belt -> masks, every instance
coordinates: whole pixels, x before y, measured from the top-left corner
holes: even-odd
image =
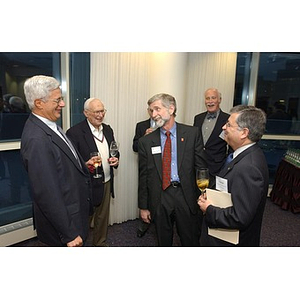
[[[170,183],[172,187],[176,188],[180,186],[181,185],[180,182],[176,181],[174,181]]]

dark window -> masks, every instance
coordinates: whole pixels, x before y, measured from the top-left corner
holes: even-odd
[[[234,105],[249,103],[249,95],[254,92],[251,88],[256,84],[250,80],[257,80],[256,85],[256,89],[255,105],[265,111],[267,115],[267,129],[266,134],[277,135],[295,135],[295,140],[286,140],[279,137],[271,140],[264,139],[260,141],[260,145],[264,152],[267,160],[270,177],[270,183],[273,183],[276,170],[282,158],[289,149],[300,149],[300,143],[296,137],[300,132],[300,123],[299,119],[300,113],[300,53],[259,53],[259,60],[253,61],[253,53],[248,52],[238,53],[237,61]],[[257,76],[251,76],[253,71],[258,69]]]
[[[60,53],[31,53],[23,52],[14,53],[2,52],[0,55],[0,142],[4,145],[1,149],[5,149],[5,143],[16,140],[20,140],[24,125],[30,112],[26,103],[23,88],[25,80],[30,77],[36,75],[46,75],[56,77],[60,82]],[[26,219],[32,217],[32,200],[31,200],[27,174],[22,164],[19,150],[4,150],[0,152],[0,226]]]
[[[53,76],[60,80],[60,53],[49,53],[45,52],[41,53],[27,53],[17,52],[19,53],[2,52],[0,55],[0,141],[6,141],[17,140],[21,138],[23,128],[29,114],[29,110],[24,95],[23,86],[26,79],[35,75],[46,75]]]
[[[300,53],[274,53],[269,52],[265,53],[260,53],[258,77],[257,80],[257,87],[256,106],[263,109],[267,114],[267,134],[274,134],[278,135],[287,134],[300,134],[300,128],[299,116],[300,108]]]
[[[22,164],[20,155],[19,150],[12,150],[8,151],[1,151],[0,154],[0,220],[0,226],[2,226],[14,222],[32,217],[32,202],[31,200],[27,174]]]
[[[251,65],[252,53],[248,52],[243,52],[245,53],[238,53],[237,58],[236,76],[235,89],[235,93],[233,106],[235,106],[241,104],[247,104],[248,102],[249,89]]]
[[[70,92],[71,114],[71,126],[75,125],[81,121],[85,118],[83,111],[84,102],[90,97],[90,53],[83,53],[72,52],[70,55]]]

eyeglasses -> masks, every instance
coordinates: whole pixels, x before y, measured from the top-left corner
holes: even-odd
[[[51,100],[56,103],[57,104],[58,104],[63,101],[64,101],[64,98],[63,97],[59,97],[61,98],[53,99]]]
[[[105,109],[103,110],[93,111],[89,110],[92,114],[97,115],[104,114],[102,115],[106,114],[107,110]]]
[[[228,120],[225,124],[226,127],[237,128],[241,128],[237,125],[231,125]]]

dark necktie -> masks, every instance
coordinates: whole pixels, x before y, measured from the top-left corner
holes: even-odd
[[[167,137],[165,144],[163,153],[162,172],[162,187],[164,191],[170,184],[171,180],[171,141],[170,134],[172,134],[168,131],[165,133]]]
[[[227,157],[225,162],[223,168],[227,167],[227,166],[233,159],[233,153],[230,153]]]
[[[57,128],[59,132],[60,132],[64,139],[66,143],[75,157],[78,162],[81,168],[81,164],[79,158],[75,149],[71,142],[64,132],[61,127],[57,125]]]

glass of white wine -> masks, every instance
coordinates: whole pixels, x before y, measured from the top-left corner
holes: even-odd
[[[100,165],[102,160],[101,155],[101,153],[99,152],[94,152],[90,153],[90,158],[92,158],[95,169],[95,174],[92,176],[95,178],[101,178],[102,176],[103,175],[99,174],[98,169]]]
[[[119,143],[115,141],[112,141],[110,145],[110,154],[112,157],[116,157],[118,153],[119,149]]]
[[[209,172],[208,168],[199,168],[201,169],[197,169],[196,178],[197,185],[202,194],[205,192],[206,188],[208,188],[209,184]]]

